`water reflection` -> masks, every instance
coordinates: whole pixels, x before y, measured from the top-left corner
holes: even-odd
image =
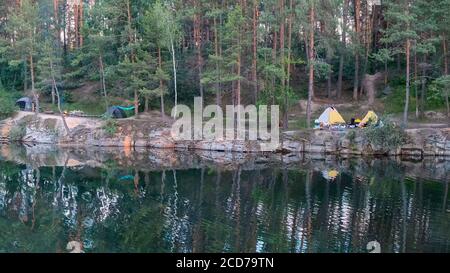
[[[86,252],[366,252],[367,242],[374,240],[380,242],[382,252],[450,252],[450,216],[448,204],[449,161],[436,159],[419,162],[405,162],[388,159],[347,159],[325,158],[317,160],[305,156],[289,157],[268,155],[256,157],[248,155],[230,155],[207,153],[175,153],[160,151],[135,151],[126,157],[119,151],[103,151],[72,149],[57,149],[53,147],[21,147],[1,146],[0,164],[0,252],[68,252],[74,249]]]

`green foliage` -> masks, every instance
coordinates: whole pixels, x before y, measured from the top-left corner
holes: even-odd
[[[21,141],[26,134],[26,123],[24,122],[20,122],[12,126],[12,127],[9,133],[9,137],[11,141]]]
[[[383,64],[393,61],[392,52],[387,48],[382,48],[377,53],[373,53],[371,56],[371,58],[372,58],[376,61]]]
[[[4,119],[4,118],[8,117],[14,113],[16,109],[14,105],[15,105],[15,101],[12,95],[4,90],[0,84],[0,119]]]
[[[388,114],[401,113],[404,111],[405,95],[405,85],[399,85],[392,87],[392,93],[387,96],[383,98],[384,106],[385,113]],[[409,111],[414,111],[415,107],[416,101],[414,94],[412,93],[410,96],[410,102],[411,108],[410,106]]]
[[[434,109],[442,107],[445,103],[444,96],[446,89],[437,82],[432,82],[432,83],[428,85],[426,96],[426,101],[428,110],[429,109]]]
[[[367,139],[370,143],[375,145],[380,146],[386,149],[394,149],[408,142],[408,136],[404,130],[393,122],[389,121],[390,120],[384,118],[380,118],[380,126],[370,126],[364,129],[364,134]]]
[[[116,120],[112,118],[105,118],[104,121],[102,128],[104,131],[108,136],[112,136],[116,134],[118,129],[118,124],[117,120]]]
[[[346,138],[351,142],[349,143],[354,143],[354,142],[356,138],[356,134],[355,130],[351,130],[346,136]]]

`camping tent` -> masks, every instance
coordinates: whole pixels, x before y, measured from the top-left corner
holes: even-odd
[[[345,120],[343,118],[339,113],[334,107],[328,107],[321,115],[317,120],[317,122],[326,125],[345,124]]]
[[[336,170],[325,170],[323,171],[322,172],[322,176],[327,180],[332,180],[336,179],[339,174],[340,173]]]
[[[378,116],[373,111],[369,111],[364,118],[360,123],[359,126],[363,126],[373,124],[377,124],[378,122]]]
[[[111,106],[110,108],[109,106],[107,113],[106,111],[105,116],[113,118],[125,118],[127,117],[125,111],[120,108],[121,107],[115,106]]]
[[[20,110],[25,111],[31,111],[32,109],[32,99],[31,99],[28,97],[23,97],[16,101],[16,105],[19,106]]]

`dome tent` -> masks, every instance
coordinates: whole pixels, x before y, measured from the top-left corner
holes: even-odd
[[[359,126],[374,125],[376,125],[378,122],[378,117],[375,113],[374,111],[368,111],[368,112],[361,122],[360,122]]]
[[[125,118],[127,117],[125,111],[120,108],[121,107],[115,106],[110,106],[105,114],[105,116],[112,118]]]
[[[345,124],[345,120],[343,118],[339,113],[334,107],[328,107],[320,116],[317,120],[318,123],[321,123],[325,125],[332,125],[341,124]]]
[[[20,110],[25,111],[30,111],[32,110],[32,106],[33,102],[31,98],[27,97],[22,97],[16,101],[16,105],[19,106]]]

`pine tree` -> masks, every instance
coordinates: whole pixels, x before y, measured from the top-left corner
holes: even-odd
[[[410,63],[411,41],[417,39],[417,34],[411,27],[415,19],[414,14],[411,13],[411,5],[410,0],[390,0],[387,4],[386,19],[389,23],[389,28],[386,29],[384,35],[383,42],[390,45],[393,51],[393,54],[399,55],[404,53],[406,61],[406,73],[405,71],[406,80],[405,103],[403,117],[403,126],[407,127],[410,95]]]
[[[35,104],[34,109],[37,115],[40,109],[39,102],[39,92],[35,89],[36,77],[35,69],[38,45],[38,28],[40,23],[39,10],[38,4],[31,0],[23,0],[19,6],[15,7],[10,16],[8,30],[9,35],[14,39],[11,47],[14,52],[16,52],[16,61],[20,62],[24,59],[26,59],[28,63],[29,71],[31,82],[31,92],[33,96]]]

